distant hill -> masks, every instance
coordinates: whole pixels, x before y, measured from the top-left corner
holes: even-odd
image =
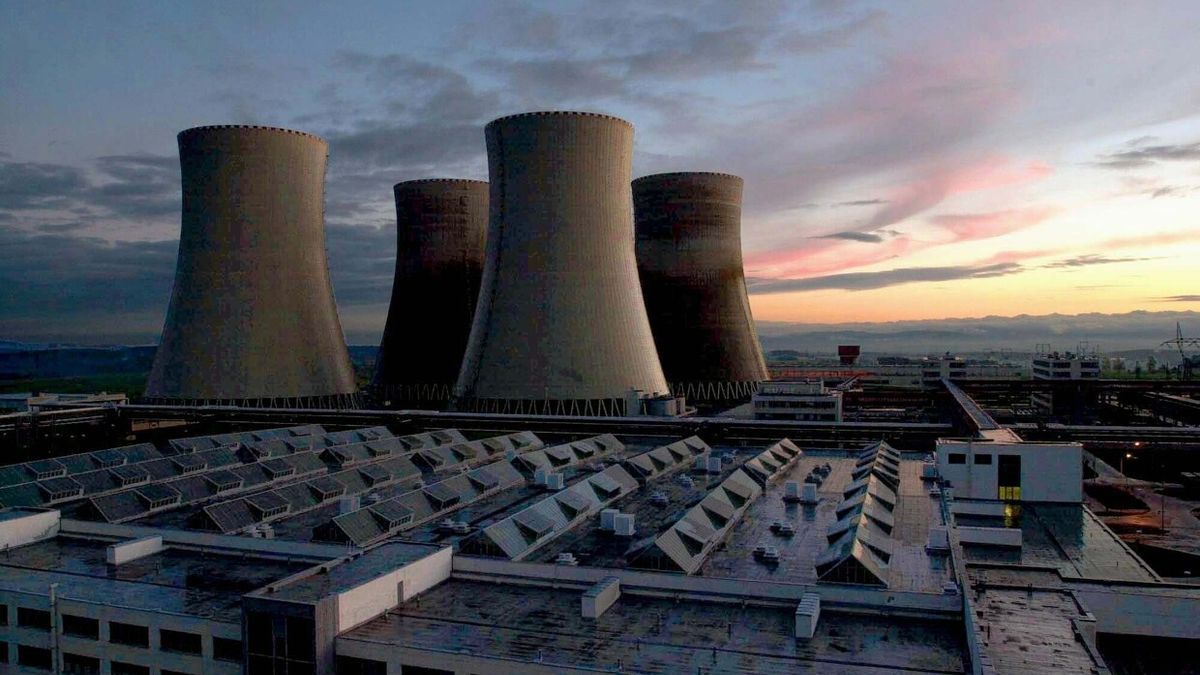
[[[1200,335],[1200,312],[1159,312],[1137,311],[1124,314],[1092,314],[965,318],[877,323],[818,324],[758,322],[758,332],[765,348],[769,350],[792,350],[833,353],[839,344],[860,344],[865,352],[884,352],[924,354],[946,352],[975,352],[1001,350],[1032,353],[1037,345],[1049,343],[1056,350],[1074,350],[1083,341],[1105,353],[1129,350],[1157,350],[1162,341],[1174,338],[1176,321],[1182,325],[1185,335]]]

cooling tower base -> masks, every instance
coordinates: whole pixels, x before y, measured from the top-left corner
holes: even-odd
[[[453,402],[452,409],[459,412],[498,414],[551,415],[558,416],[599,416],[622,417],[627,416],[625,399],[610,398],[605,399],[536,400],[522,399],[460,399]]]
[[[740,381],[738,382],[707,382],[671,383],[670,388],[673,395],[685,397],[689,402],[698,403],[723,403],[744,402],[750,399],[759,389],[762,381]]]
[[[423,409],[446,410],[452,395],[452,385],[445,383],[415,383],[413,384],[397,384],[375,385],[370,388],[370,394],[374,405],[388,409]]]
[[[308,409],[360,409],[364,407],[361,395],[357,393],[313,396],[288,397],[239,398],[235,399],[207,399],[144,397],[139,399],[139,403],[148,405],[193,406],[197,407],[206,406],[240,407],[249,408]]]

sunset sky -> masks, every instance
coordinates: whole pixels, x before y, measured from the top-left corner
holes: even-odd
[[[394,230],[391,184],[432,175],[486,178],[482,125],[503,114],[551,108],[603,111],[624,117],[636,125],[634,176],[675,169],[735,172],[746,179],[743,241],[755,315],[758,320],[826,323],[999,315],[1200,309],[1200,3],[1194,2],[744,2],[508,2],[248,3],[0,2],[0,339],[155,340],[170,296],[179,226],[177,131],[201,124],[250,123],[284,126],[320,134],[331,142],[326,195],[330,265],[345,330],[352,341],[374,342],[382,328],[392,277]]]

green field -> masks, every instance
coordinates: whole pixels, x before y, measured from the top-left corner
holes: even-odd
[[[95,393],[103,391],[111,393],[122,392],[132,399],[142,395],[148,373],[120,373],[77,377],[0,380],[0,393],[44,392],[57,393]]]

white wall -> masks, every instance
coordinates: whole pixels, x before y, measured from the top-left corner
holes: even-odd
[[[150,536],[122,542],[108,546],[106,550],[106,562],[110,565],[118,566],[134,560],[159,553],[164,549],[162,536]]]
[[[388,610],[449,578],[452,570],[452,548],[446,547],[436,552],[339,594],[337,598],[337,632],[341,633],[376,617]],[[402,585],[403,597],[399,597]]]
[[[955,497],[994,500],[998,498],[998,469],[1000,455],[1019,455],[1021,459],[1021,501],[1082,503],[1082,446],[1077,443],[1009,443],[939,440],[937,444],[937,458],[939,475],[952,483]],[[949,464],[949,454],[964,453],[968,458],[966,464]],[[992,454],[991,464],[977,464],[976,455]]]
[[[7,520],[0,521],[0,550],[22,546],[29,543],[54,536],[58,533],[60,526],[60,512],[56,510],[38,510],[14,509],[13,512],[22,512],[24,514]]]

